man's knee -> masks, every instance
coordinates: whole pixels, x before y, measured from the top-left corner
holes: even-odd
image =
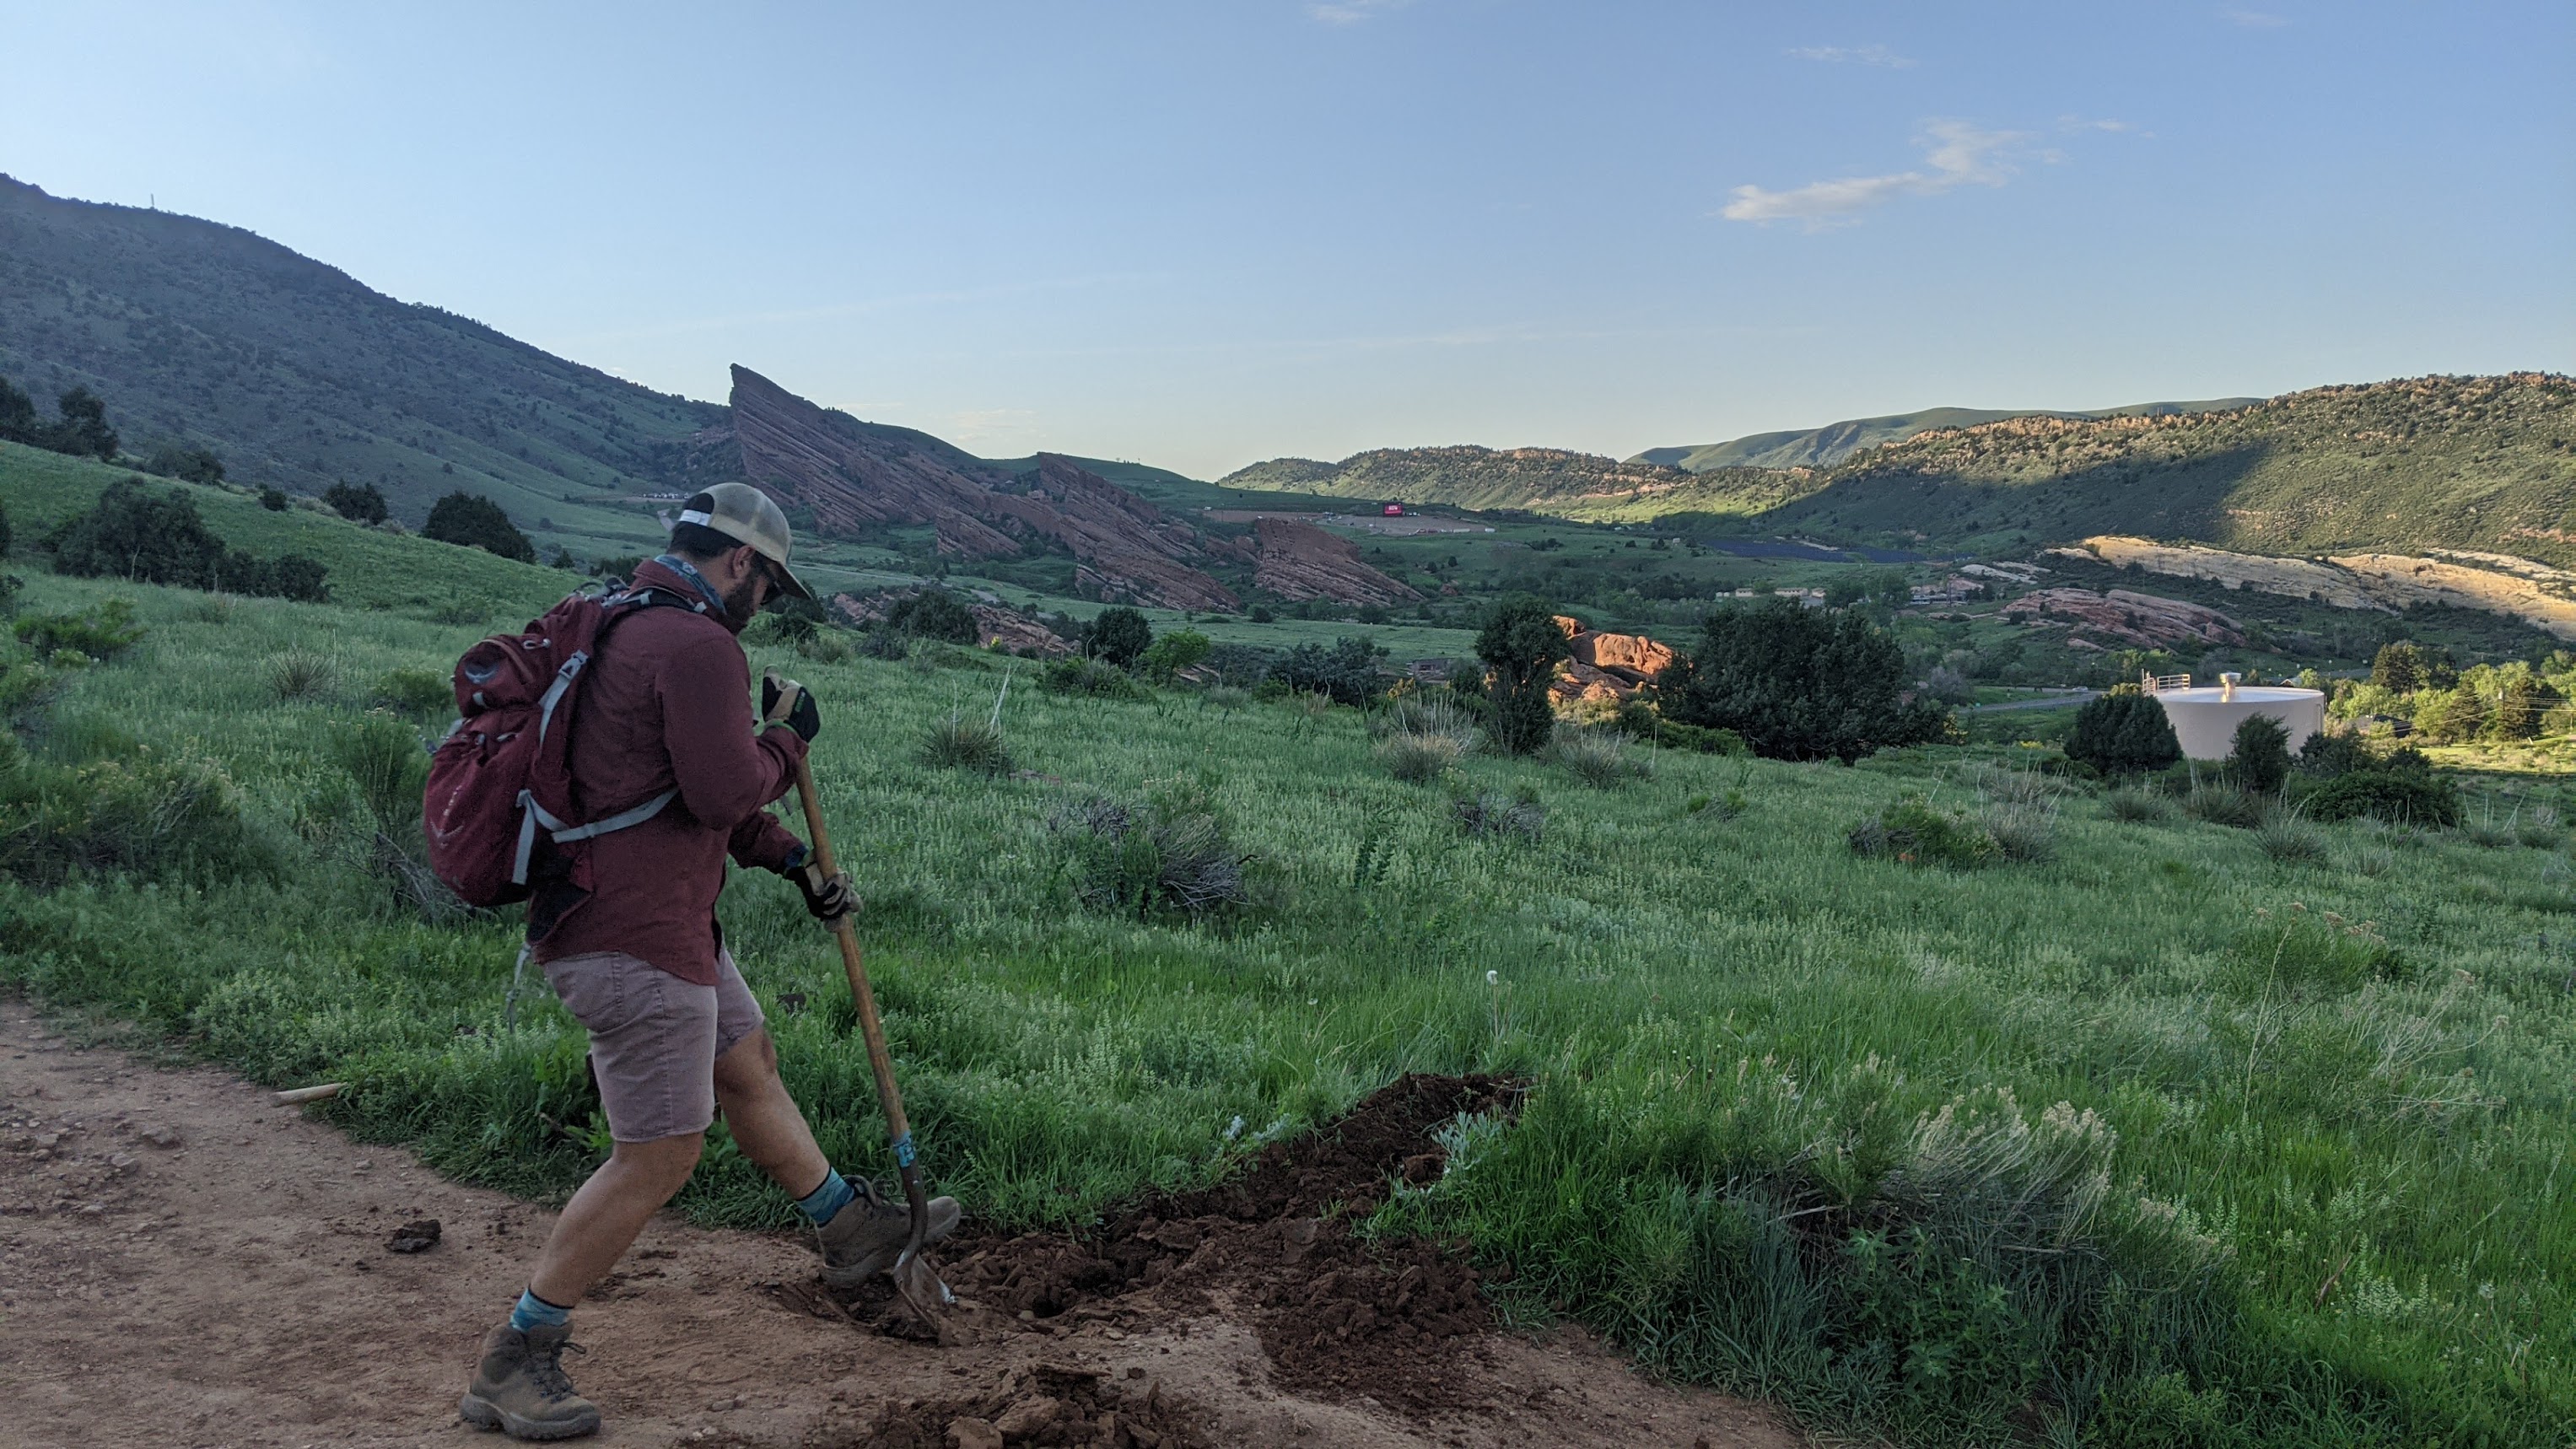
[[[763,1026],[754,1030],[720,1056],[715,1067],[715,1084],[719,1095],[737,1095],[759,1089],[778,1076],[778,1059],[774,1041]]]
[[[619,1142],[613,1147],[612,1160],[622,1163],[648,1186],[659,1191],[664,1200],[675,1194],[686,1184],[703,1151],[704,1137],[703,1132],[678,1135],[646,1142]]]

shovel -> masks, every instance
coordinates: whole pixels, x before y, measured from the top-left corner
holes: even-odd
[[[940,1329],[940,1311],[954,1302],[954,1295],[922,1256],[930,1216],[914,1145],[852,920],[846,913],[831,924],[840,949],[876,1087],[910,1213],[910,1237],[902,1253],[888,1271],[901,1300],[933,1331]],[[809,762],[799,759],[796,779],[815,862],[827,879],[837,872]]]

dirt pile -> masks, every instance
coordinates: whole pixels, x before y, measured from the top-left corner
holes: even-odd
[[[1160,1380],[1147,1380],[1145,1369],[1130,1368],[1131,1380],[1122,1383],[1097,1370],[1039,1363],[1013,1372],[986,1394],[904,1402],[888,1406],[856,1440],[819,1440],[815,1449],[1014,1449],[1024,1446],[1098,1446],[1102,1449],[1213,1449],[1206,1414],[1191,1403],[1165,1396]]]
[[[1362,604],[1386,604],[1421,599],[1418,591],[1364,563],[1356,543],[1301,521],[1274,516],[1262,518],[1255,524],[1258,542],[1254,586],[1292,601],[1319,598]]]
[[[1374,1244],[1355,1237],[1348,1227],[1380,1206],[1393,1178],[1428,1184],[1445,1171],[1446,1155],[1433,1134],[1459,1116],[1511,1111],[1519,1088],[1499,1078],[1409,1075],[1368,1098],[1339,1122],[1294,1143],[1271,1143],[1238,1176],[1207,1189],[1149,1197],[1090,1234],[1039,1233],[953,1245],[944,1274],[961,1299],[965,1331],[1054,1334],[1065,1324],[1125,1319],[1142,1323],[1230,1308],[1250,1316],[1277,1381],[1426,1414],[1460,1406],[1460,1356],[1473,1357],[1493,1323],[1477,1269],[1428,1242]],[[833,1302],[804,1305],[898,1334],[907,1324],[873,1283]]]

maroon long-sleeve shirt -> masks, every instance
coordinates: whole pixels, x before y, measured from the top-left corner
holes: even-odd
[[[600,819],[676,786],[678,798],[645,822],[568,847],[552,847],[538,864],[530,907],[535,959],[541,962],[593,952],[622,951],[694,984],[713,984],[718,938],[714,907],[725,880],[726,855],[747,866],[780,870],[802,845],[763,808],[791,789],[806,742],[782,725],[755,731],[747,660],[723,612],[649,606],[615,622],[585,673],[571,726],[568,762],[581,819]],[[694,583],[657,562],[645,562],[631,580],[693,600],[703,597]]]

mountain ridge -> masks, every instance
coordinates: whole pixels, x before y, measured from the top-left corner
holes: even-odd
[[[1838,421],[1815,428],[1757,433],[1714,444],[1651,448],[1631,456],[1630,463],[1653,463],[1699,473],[1734,467],[1783,468],[1832,468],[1858,452],[1932,431],[1950,430],[2021,417],[2047,417],[2084,420],[2236,410],[2265,400],[2256,396],[2204,400],[2147,402],[2094,410],[1931,408],[1912,412]]]

